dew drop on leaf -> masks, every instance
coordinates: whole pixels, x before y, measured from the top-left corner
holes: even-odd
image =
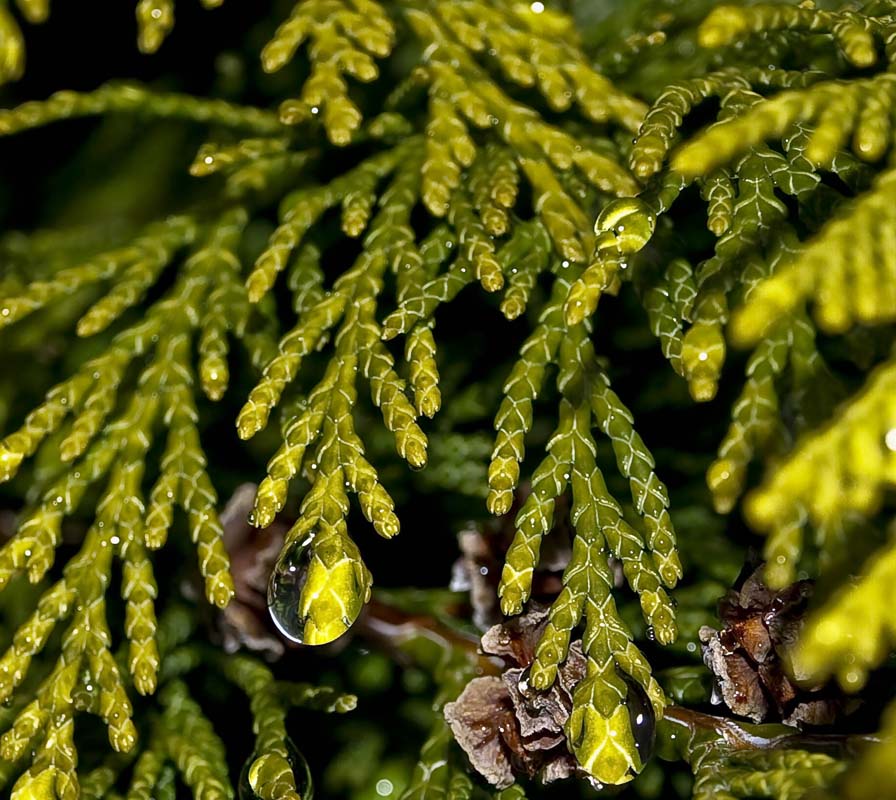
[[[275,565],[269,578],[267,598],[268,610],[272,620],[281,634],[292,641],[300,644],[304,642],[306,620],[300,613],[301,595],[307,581],[311,563],[313,535],[290,545],[280,556]]]
[[[275,754],[263,754],[253,753],[246,761],[241,771],[238,789],[239,800],[259,800],[263,797],[271,796],[272,792],[277,792],[276,796],[280,796],[288,786],[289,777],[286,773],[287,767],[291,769],[296,794],[303,800],[313,800],[313,784],[309,766],[305,758],[288,736],[285,740],[287,756],[286,761]]]
[[[335,596],[345,580],[345,575],[315,559],[314,541],[317,536],[313,533],[291,545],[281,554],[271,574],[268,585],[267,604],[271,618],[282,635],[298,644],[321,645],[333,641],[344,633],[356,620],[363,606],[363,602],[354,603],[346,602],[344,596]],[[329,622],[322,624],[322,609],[328,608],[331,613]],[[313,599],[318,614],[312,612],[307,598],[303,601],[305,592]],[[312,617],[318,624],[308,629]]]
[[[651,757],[654,747],[656,731],[656,718],[652,703],[641,685],[631,679],[628,683],[628,691],[626,703],[628,709],[632,734],[642,763],[645,763]]]

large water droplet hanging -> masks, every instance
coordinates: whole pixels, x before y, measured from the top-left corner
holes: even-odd
[[[300,644],[321,645],[333,641],[343,634],[355,621],[369,596],[369,585],[364,585],[362,571],[366,574],[358,554],[346,551],[346,542],[319,534],[312,534],[288,547],[280,556],[270,576],[268,587],[268,608],[271,617],[280,632],[287,638]]]
[[[284,759],[276,754],[261,754],[253,753],[246,761],[241,772],[238,790],[239,800],[295,800],[313,800],[313,785],[309,766],[306,760],[290,738],[286,738],[285,743],[288,758]]]
[[[269,613],[274,623],[282,635],[296,643],[304,643],[306,619],[301,615],[300,608],[302,592],[307,582],[311,564],[313,534],[287,548],[279,557],[269,579],[267,599]]]

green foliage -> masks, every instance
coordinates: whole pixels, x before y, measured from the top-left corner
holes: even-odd
[[[493,516],[515,513],[497,590],[502,614],[518,616],[533,595],[545,544],[568,508],[570,550],[526,679],[534,692],[551,691],[577,637],[587,662],[562,721],[567,747],[594,783],[640,785],[647,762],[629,710],[643,692],[659,723],[664,756],[688,762],[695,797],[808,797],[816,789],[861,799],[892,785],[893,707],[884,712],[882,740],[852,758],[847,746],[823,753],[791,731],[686,717],[671,703],[699,704],[704,685],[684,661],[655,675],[651,660],[686,656],[708,608],[732,578],[701,551],[714,536],[677,538],[670,512],[676,492],[727,517],[740,511],[765,541],[765,580],[778,589],[812,572],[822,591],[787,665],[803,683],[835,678],[846,692],[859,692],[896,644],[891,608],[896,549],[877,534],[890,500],[896,439],[893,357],[879,358],[896,322],[896,185],[892,163],[896,4],[875,0],[830,9],[801,4],[632,3],[586,37],[558,4],[486,0],[302,0],[268,33],[260,64],[280,103],[276,112],[245,104],[114,83],[86,92],[66,91],[0,111],[0,135],[11,136],[81,117],[200,127],[205,139],[188,170],[197,179],[173,207],[125,215],[121,229],[38,231],[0,242],[0,337],[12,367],[45,336],[68,336],[70,356],[45,373],[37,406],[21,407],[31,392],[0,379],[0,419],[13,431],[0,440],[0,482],[10,481],[23,506],[0,555],[0,586],[30,609],[27,617],[10,616],[0,674],[2,780],[19,800],[108,796],[127,784],[127,798],[174,797],[179,782],[201,798],[233,798],[232,763],[220,731],[197,700],[188,674],[206,668],[246,696],[253,721],[254,745],[242,791],[266,800],[303,797],[305,776],[287,732],[286,712],[295,705],[348,712],[355,700],[324,687],[284,682],[256,657],[203,647],[156,575],[163,549],[176,552],[182,516],[209,604],[226,609],[244,576],[232,574],[217,493],[235,482],[212,462],[214,403],[241,404],[235,426],[249,453],[269,456],[249,519],[259,529],[289,522],[275,570],[303,564],[293,604],[304,644],[325,645],[348,631],[371,598],[374,578],[352,508],[385,540],[401,530],[402,486],[389,449],[415,471],[431,466],[432,481],[485,501]],[[682,456],[683,489],[661,480],[659,461],[640,434],[616,364],[599,355],[612,345],[603,312],[654,335],[676,381],[666,404],[734,399],[714,460],[700,460],[709,495],[700,493]],[[427,670],[436,688],[418,764],[408,772],[403,798],[465,800],[486,791],[469,776],[441,710],[479,669],[467,630],[435,599],[398,634],[383,621],[369,627]],[[453,333],[442,335],[446,306],[466,302],[527,332],[494,406],[494,443],[485,473],[444,452],[460,440],[474,459],[484,450],[459,411]],[[136,2],[139,49],[156,52],[175,25],[173,1]],[[107,728],[113,755],[80,770],[74,719],[81,714],[98,716]],[[22,77],[25,41],[6,2],[0,6],[0,79]],[[78,551],[56,567],[67,523],[87,516]],[[750,349],[741,385],[728,376],[729,346]],[[19,0],[18,11],[31,23],[47,19],[47,3]],[[470,316],[464,327],[483,336],[496,323]],[[124,620],[105,597],[118,580]],[[159,702],[134,703],[130,688]],[[496,795],[525,797],[518,785]]]

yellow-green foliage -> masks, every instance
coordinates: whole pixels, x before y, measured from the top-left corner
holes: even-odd
[[[766,536],[766,579],[777,588],[792,582],[803,567],[805,530],[812,529],[824,579],[861,572],[816,610],[793,657],[810,678],[837,677],[846,690],[858,690],[896,644],[887,591],[896,578],[896,547],[888,542],[862,566],[843,556],[894,487],[896,364],[882,362],[844,406],[817,337],[896,322],[896,174],[892,165],[896,6],[885,0],[820,11],[811,4],[716,5],[696,30],[685,9],[644,1],[651,32],[626,39],[623,49],[662,71],[679,34],[700,44],[692,65],[658,93],[600,74],[571,17],[548,4],[503,0],[302,0],[276,30],[260,56],[268,74],[302,64],[304,80],[275,112],[115,83],[84,93],[65,91],[0,112],[0,134],[9,135],[80,116],[122,115],[206,125],[210,131],[189,170],[202,184],[196,202],[122,235],[114,246],[31,236],[26,247],[43,265],[33,274],[0,274],[0,330],[39,328],[42,316],[64,306],[66,328],[95,346],[0,443],[0,481],[12,480],[34,456],[36,477],[13,537],[0,548],[0,589],[23,575],[38,585],[53,565],[65,520],[99,497],[80,550],[42,594],[0,661],[0,700],[14,704],[0,741],[0,756],[22,767],[12,795],[20,799],[103,795],[126,765],[113,760],[78,778],[73,720],[83,710],[105,721],[114,751],[135,756],[129,798],[166,796],[177,772],[197,797],[232,797],[224,746],[180,674],[209,665],[248,695],[257,745],[247,772],[251,791],[261,798],[299,798],[284,722],[287,707],[311,699],[341,712],[352,704],[306,686],[280,684],[252,657],[218,658],[162,636],[152,552],[165,546],[178,509],[184,513],[209,602],[223,609],[235,593],[196,402],[227,397],[235,338],[258,373],[235,421],[240,439],[254,438],[279,414],[271,456],[256,496],[251,522],[266,528],[303,487],[282,554],[304,547],[309,567],[296,604],[309,644],[326,644],[344,633],[370,598],[373,579],[347,521],[352,501],[381,538],[399,534],[401,512],[368,451],[370,437],[358,420],[359,391],[366,391],[399,456],[414,470],[426,467],[430,447],[421,418],[436,418],[444,405],[436,312],[464,291],[482,288],[507,320],[530,319],[527,337],[503,386],[488,474],[488,510],[504,516],[518,495],[538,403],[557,398],[545,452],[536,457],[500,578],[500,605],[506,616],[522,612],[560,499],[569,501],[573,549],[531,668],[531,686],[547,691],[579,630],[588,671],[573,693],[566,739],[581,768],[598,783],[624,784],[644,769],[626,702],[642,688],[659,718],[669,702],[616,602],[622,582],[636,594],[650,638],[670,646],[679,632],[671,591],[683,576],[666,486],[625,402],[614,390],[594,326],[607,299],[634,289],[648,326],[695,403],[715,399],[730,346],[752,348],[728,429],[705,476],[717,512],[731,514],[747,490],[750,466],[762,461],[765,477],[743,502],[748,522]],[[695,797],[792,796],[833,783],[845,768],[841,759],[796,748],[738,755],[693,738],[683,753],[695,774]],[[472,784],[453,759],[448,727],[437,718],[405,798],[470,797]],[[136,5],[140,50],[157,50],[175,22],[172,0],[140,0]],[[0,2],[0,80],[21,76],[25,48],[12,11]],[[117,560],[128,653],[116,660],[104,603]],[[159,694],[160,707],[139,747],[128,687]],[[690,187],[707,210],[702,244],[677,209]],[[893,753],[886,742],[857,762],[872,777]],[[393,89],[373,115],[364,116],[366,83]],[[247,264],[265,209],[275,204],[276,225]],[[46,3],[20,0],[16,7],[32,23],[48,16]],[[36,680],[28,670],[49,649],[58,660]],[[712,107],[718,117],[695,134],[691,114]],[[462,672],[443,678],[438,707],[458,688]],[[849,797],[870,797],[873,782],[857,781]],[[331,236],[335,216],[349,250]]]
[[[790,749],[785,744],[779,750],[774,747],[776,733],[778,742],[784,743],[794,730],[784,726],[744,726],[743,735],[752,736],[757,749],[726,747],[713,738],[713,731],[696,732],[672,720],[668,725],[668,737],[664,745],[686,757],[694,774],[693,800],[737,800],[741,798],[773,797],[782,800],[796,800],[814,795],[826,798],[825,789],[836,784],[846,768],[844,761],[836,756],[800,748],[796,742]],[[767,751],[760,749],[764,745]]]

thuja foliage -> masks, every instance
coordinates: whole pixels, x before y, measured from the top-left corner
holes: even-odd
[[[648,0],[614,4],[467,0],[302,0],[258,8],[153,0],[134,2],[138,50],[164,60],[147,80],[68,89],[57,67],[54,93],[33,95],[28,75],[53,56],[29,25],[46,21],[52,42],[133,35],[82,15],[58,23],[47,2],[0,3],[0,77],[10,84],[0,116],[0,147],[35,164],[11,170],[7,231],[0,239],[0,482],[5,482],[0,555],[0,782],[15,800],[91,797],[301,798],[399,796],[405,800],[540,797],[539,783],[569,778],[571,794],[626,790],[640,797],[896,798],[896,702],[891,703],[896,553],[889,520],[895,471],[896,176],[894,161],[896,2],[725,3]]]

